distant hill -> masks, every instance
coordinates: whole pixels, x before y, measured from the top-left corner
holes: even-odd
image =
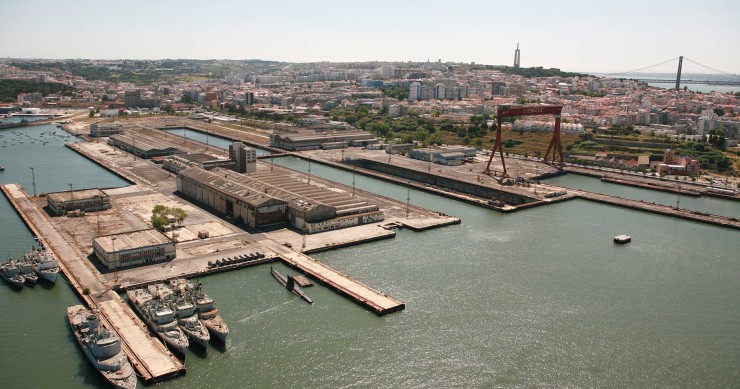
[[[15,101],[19,93],[25,93],[40,92],[45,96],[51,94],[59,94],[69,96],[76,90],[75,88],[61,83],[43,82],[37,82],[26,80],[16,80],[2,79],[0,82],[0,101]]]
[[[504,66],[498,67],[491,66],[491,69],[495,69],[507,74],[520,75],[527,78],[536,77],[564,77],[587,76],[587,74],[571,72],[564,72],[557,68],[544,69],[543,67],[539,67],[521,68],[517,69],[513,67]]]

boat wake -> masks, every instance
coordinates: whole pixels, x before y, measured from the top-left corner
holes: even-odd
[[[261,312],[256,313],[245,318],[239,320],[238,322],[241,323],[245,323],[252,319],[260,316],[266,313],[279,309],[284,305],[286,305],[298,300],[288,300],[283,303],[276,306],[271,307]]]

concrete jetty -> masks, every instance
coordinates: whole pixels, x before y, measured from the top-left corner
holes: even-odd
[[[148,384],[186,373],[183,364],[158,340],[150,336],[146,327],[120,297],[107,286],[82,252],[67,242],[48,219],[48,215],[42,212],[25,191],[17,184],[3,185],[0,189],[35,236],[43,240],[45,246],[58,262],[63,273],[73,287],[91,309],[98,310],[101,318],[108,327],[115,331],[121,339],[122,347],[143,381]]]
[[[605,204],[614,205],[622,207],[676,217],[688,220],[710,224],[735,229],[740,229],[740,220],[733,217],[728,217],[695,211],[687,209],[677,208],[671,206],[623,198],[615,196],[571,189],[569,190],[575,193],[576,197]]]
[[[405,304],[370,287],[356,280],[351,277],[305,255],[294,251],[271,240],[265,239],[259,242],[274,251],[285,264],[301,271],[330,288],[364,306],[368,308],[378,315],[383,315],[405,309]]]
[[[596,193],[544,183],[539,183],[531,187],[539,189],[540,197],[544,193],[562,192],[565,194],[550,198],[534,199],[526,203],[501,207],[491,206],[483,197],[456,191],[441,191],[437,188],[431,188],[414,179],[427,175],[420,166],[413,165],[414,161],[404,161],[409,165],[403,168],[386,164],[386,169],[395,172],[409,171],[417,174],[410,181],[407,177],[402,178],[384,171],[378,171],[318,158],[314,155],[313,161],[341,169],[354,171],[361,174],[452,198],[472,204],[496,210],[500,212],[510,212],[553,203],[579,198],[611,205],[660,214],[673,217],[735,229],[740,229],[740,220],[734,217],[730,217],[677,208],[670,206],[628,199],[616,196]],[[471,182],[463,176],[456,177],[444,177],[447,181],[455,183],[455,187],[463,187],[467,185],[490,186],[490,183]],[[491,189],[508,193],[512,196],[526,194],[526,189],[509,186],[499,186]],[[306,158],[302,153],[291,153],[297,157]],[[376,166],[383,165],[383,162],[373,161]]]

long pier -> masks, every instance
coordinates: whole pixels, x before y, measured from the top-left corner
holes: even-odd
[[[17,184],[8,184],[0,187],[2,192],[34,235],[43,241],[44,245],[57,261],[61,270],[72,286],[88,307],[99,311],[102,321],[120,337],[123,349],[144,383],[153,383],[185,373],[184,365],[158,340],[150,336],[146,326],[125,303],[121,298],[106,285],[86,258],[86,255],[67,243],[41,210],[31,200],[28,194]]]
[[[571,189],[569,190],[575,193],[576,197],[605,204],[614,205],[631,209],[655,213],[673,217],[735,229],[740,229],[740,220],[733,217],[728,217],[673,207],[671,206],[623,198],[616,196]]]
[[[282,262],[289,266],[297,269],[317,280],[326,286],[368,308],[378,315],[383,315],[405,309],[405,304],[358,281],[349,276],[303,254],[296,252],[269,239],[259,242],[277,253]]]

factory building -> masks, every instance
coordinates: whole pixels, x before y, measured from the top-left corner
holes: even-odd
[[[54,215],[63,215],[78,210],[88,212],[109,209],[111,205],[109,196],[98,189],[85,189],[87,190],[70,191],[51,193],[47,194],[47,205],[50,211]]]
[[[433,148],[412,149],[408,151],[408,156],[411,158],[427,161],[431,161],[438,164],[455,166],[463,163],[466,159],[475,157],[477,152],[476,148],[461,146],[441,146]]]
[[[181,170],[191,167],[197,167],[206,170],[212,170],[218,167],[231,170],[236,170],[236,160],[219,158],[205,153],[190,153],[188,154],[176,155],[168,156],[163,159],[163,168],[174,173],[177,173]]]
[[[235,161],[236,164],[235,171],[239,173],[252,173],[256,172],[256,151],[254,148],[248,147],[241,142],[235,141],[229,147],[229,158]]]
[[[287,202],[268,194],[251,188],[229,179],[229,171],[222,169],[217,169],[210,171],[197,168],[188,168],[179,172],[177,178],[177,191],[213,209],[219,214],[226,217],[241,221],[248,226],[255,229],[260,228],[283,226],[287,221]]]
[[[115,269],[143,265],[171,260],[176,257],[175,245],[170,239],[160,232],[154,229],[148,229],[97,237],[93,239],[93,253],[107,269]]]
[[[341,147],[342,145],[364,147],[369,144],[379,143],[379,140],[375,136],[370,133],[363,130],[353,129],[323,128],[317,129],[313,129],[302,127],[294,127],[284,126],[274,130],[271,136],[271,146],[282,149],[291,151],[324,149]]]
[[[125,134],[120,134],[112,135],[107,142],[111,145],[133,154],[141,158],[148,159],[159,156],[165,156],[184,153],[172,144],[143,135],[134,133],[129,133]]]
[[[376,204],[371,204],[343,192],[337,192],[321,186],[310,184],[278,172],[266,172],[244,175],[221,169],[215,169],[210,172],[199,169],[192,168],[179,172],[177,181],[178,191],[213,208],[219,213],[227,217],[240,218],[244,223],[253,228],[289,223],[293,227],[307,233],[314,233],[384,220],[384,216]]]
[[[110,123],[94,123],[90,125],[90,137],[108,137],[112,135],[119,134],[123,134],[124,131],[122,126],[120,124]]]

